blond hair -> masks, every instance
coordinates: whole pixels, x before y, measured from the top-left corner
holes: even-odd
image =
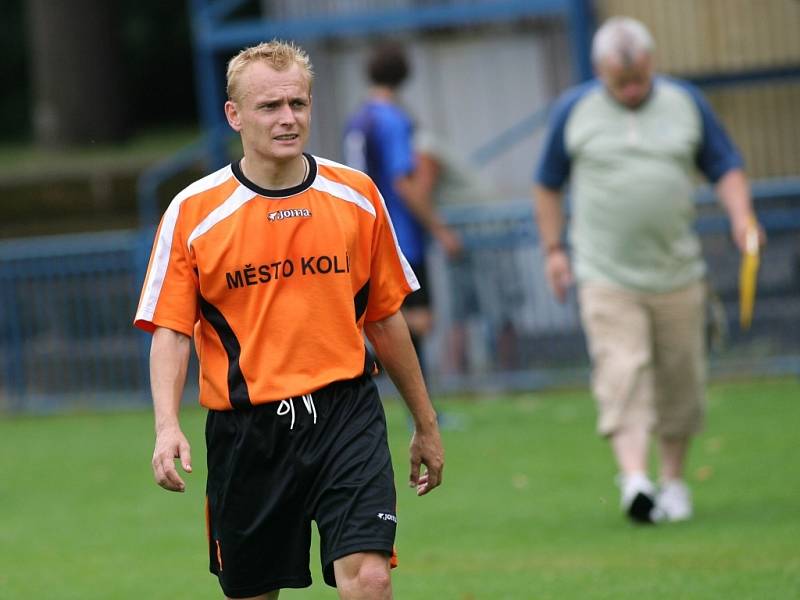
[[[257,61],[263,61],[276,71],[285,71],[295,64],[299,66],[306,76],[310,91],[314,76],[313,69],[309,56],[303,49],[291,42],[286,42],[278,40],[272,40],[242,50],[229,61],[227,69],[227,93],[230,100],[239,100],[238,80],[243,70],[249,65]]]

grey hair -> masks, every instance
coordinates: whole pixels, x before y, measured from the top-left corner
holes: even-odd
[[[614,56],[626,65],[632,64],[639,55],[652,53],[655,47],[654,39],[645,25],[639,21],[629,17],[622,17],[618,16],[610,18],[603,23],[594,36],[592,44],[592,61],[597,66],[603,59]]]

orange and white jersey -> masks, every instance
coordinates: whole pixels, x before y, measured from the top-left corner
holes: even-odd
[[[364,370],[366,353],[362,335],[364,322],[381,320],[398,311],[406,295],[420,286],[399,247],[384,202],[374,183],[363,173],[322,158],[307,155],[311,172],[300,186],[283,190],[264,190],[245,178],[237,162],[193,183],[175,197],[163,217],[158,229],[134,324],[149,332],[160,326],[193,336],[200,363],[200,403],[210,409],[223,410],[270,402],[309,393],[332,382],[359,376]]]

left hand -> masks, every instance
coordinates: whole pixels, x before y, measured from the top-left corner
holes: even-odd
[[[758,234],[758,243],[759,247],[765,246],[767,239],[766,234],[763,228],[753,214],[731,222],[731,232],[734,242],[741,253],[745,254],[747,250],[747,234],[751,227],[755,226]]]
[[[411,467],[409,485],[415,487],[418,496],[425,495],[442,483],[442,479],[444,463],[444,452],[438,427],[435,423],[424,430],[416,429],[412,436],[410,446],[410,463]],[[421,465],[426,466],[426,471],[421,474]]]

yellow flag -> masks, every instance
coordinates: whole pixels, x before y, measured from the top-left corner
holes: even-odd
[[[746,234],[745,251],[742,258],[740,269],[739,281],[740,303],[740,325],[743,330],[749,329],[752,321],[755,301],[757,276],[759,265],[759,238],[757,225],[752,221]]]

